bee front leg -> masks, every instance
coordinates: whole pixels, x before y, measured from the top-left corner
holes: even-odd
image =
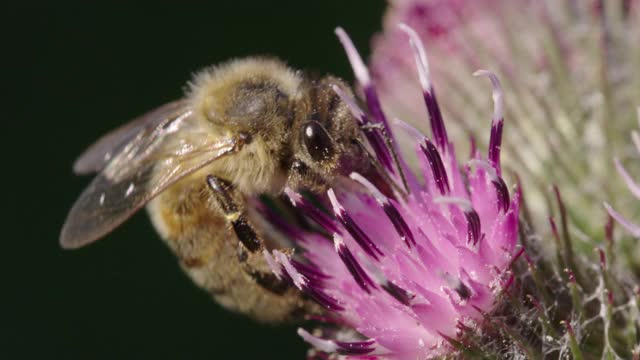
[[[212,175],[207,175],[207,183],[212,192],[217,203],[227,219],[232,225],[233,229],[243,246],[252,253],[257,252],[263,249],[263,244],[252,227],[247,221],[246,217],[236,204],[230,192],[231,185],[227,186],[218,178]]]
[[[231,185],[227,185],[220,179],[212,175],[208,175],[206,180],[209,187],[212,191],[215,200],[227,219],[231,224],[234,231],[241,245],[238,250],[238,259],[243,264],[243,268],[259,285],[268,290],[277,294],[282,294],[289,288],[289,284],[278,279],[271,271],[263,257],[264,244],[254,229],[248,221],[245,215],[236,204],[232,195],[233,190]]]

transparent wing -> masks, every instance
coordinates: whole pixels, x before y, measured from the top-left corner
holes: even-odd
[[[179,116],[156,122],[156,127],[146,127],[131,138],[129,142],[120,146],[120,150],[88,186],[73,206],[62,229],[60,241],[63,248],[77,248],[88,244],[104,236],[131,216],[171,184],[221,157],[238,151],[243,144],[243,140],[232,136],[222,137],[213,135],[195,124],[195,119],[187,109]]]
[[[73,166],[74,173],[81,175],[100,172],[113,157],[121,151],[124,146],[128,144],[135,138],[155,128],[159,123],[172,120],[179,116],[186,111],[187,105],[185,99],[175,101],[171,102],[151,111],[112,131],[102,137],[83,152],[76,161]]]

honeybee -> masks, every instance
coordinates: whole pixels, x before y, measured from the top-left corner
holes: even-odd
[[[362,171],[362,149],[355,140],[361,136],[358,124],[346,105],[332,89],[333,85],[348,89],[344,81],[332,76],[314,80],[274,59],[247,58],[208,68],[195,75],[184,98],[162,106],[105,135],[83,153],[73,165],[76,174],[98,173],[70,210],[60,236],[61,247],[69,249],[82,247],[104,236],[145,206],[159,235],[176,255],[181,266],[196,284],[210,293],[216,301],[227,308],[266,322],[286,321],[315,306],[300,296],[296,290],[279,282],[271,272],[262,253],[264,249],[288,247],[261,225],[249,200],[260,194],[280,195],[286,187],[321,192],[338,177],[358,170]]]

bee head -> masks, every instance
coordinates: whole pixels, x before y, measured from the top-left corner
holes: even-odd
[[[332,76],[328,76],[319,80],[311,81],[309,86],[306,110],[297,130],[295,142],[299,144],[292,169],[293,173],[290,177],[290,186],[309,188],[313,190],[324,190],[334,177],[341,175],[347,175],[352,171],[357,170],[357,163],[362,161],[360,149],[353,143],[360,135],[360,130],[357,122],[351,113],[348,107],[334,91],[332,87],[337,86],[352,95],[347,84],[341,79]]]

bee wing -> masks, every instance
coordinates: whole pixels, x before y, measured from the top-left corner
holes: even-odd
[[[184,112],[187,106],[186,100],[180,99],[166,104],[143,115],[120,127],[113,130],[102,137],[83,152],[74,163],[73,170],[75,174],[82,175],[99,172],[104,168],[113,157],[121,151],[123,147],[129,143],[137,136],[156,127],[161,122],[170,120],[177,117]]]
[[[187,110],[173,119],[160,121],[152,128],[148,127],[134,135],[107,164],[80,196],[73,206],[63,226],[59,242],[63,248],[78,248],[95,241],[108,233],[121,224],[171,184],[221,157],[236,152],[243,143],[234,136],[220,137],[200,130],[195,124],[191,111]]]

